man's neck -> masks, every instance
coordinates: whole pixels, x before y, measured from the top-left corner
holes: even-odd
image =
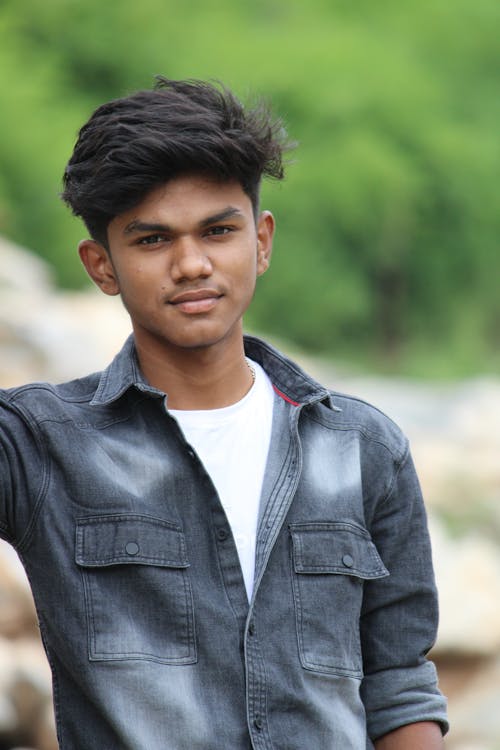
[[[204,410],[220,408],[231,405],[242,399],[252,386],[254,376],[244,354],[243,339],[238,346],[223,346],[186,350],[180,353],[176,352],[175,358],[154,348],[136,342],[137,354],[142,373],[150,384],[168,395],[168,408],[183,410]]]

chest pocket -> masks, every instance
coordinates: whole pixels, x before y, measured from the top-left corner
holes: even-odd
[[[299,523],[290,525],[292,544],[292,574],[297,632],[300,658],[303,667],[315,671],[360,678],[362,674],[362,661],[359,622],[365,581],[381,578],[389,575],[369,534],[365,529],[355,524],[340,522],[324,523]]]
[[[172,664],[188,664],[196,662],[196,648],[193,600],[188,571],[189,565],[184,534],[177,525],[152,517],[134,514],[119,514],[82,518],[77,521],[75,559],[82,572],[86,603],[89,659],[94,660],[121,660],[140,659]]]

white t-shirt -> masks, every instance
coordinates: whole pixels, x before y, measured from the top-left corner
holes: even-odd
[[[248,598],[251,599],[254,577],[256,534],[260,499],[271,434],[274,393],[270,379],[258,364],[249,360],[255,374],[255,381],[247,394],[238,402],[227,407],[210,410],[169,410],[170,414],[176,419],[187,441],[198,454],[217,491],[231,528],[238,553]]]

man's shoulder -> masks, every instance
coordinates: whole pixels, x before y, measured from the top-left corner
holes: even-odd
[[[96,372],[80,378],[57,384],[46,382],[33,382],[6,389],[0,389],[0,407],[8,408],[26,413],[38,419],[54,417],[66,406],[90,403],[97,389],[102,373]]]
[[[408,440],[398,424],[389,416],[375,405],[355,395],[334,390],[329,390],[329,398],[318,403],[308,410],[309,418],[318,421],[326,427],[338,431],[353,431],[369,442],[378,443],[385,447],[398,460],[402,460],[408,449]]]
[[[34,382],[7,389],[0,389],[0,407],[8,408],[26,413],[38,420],[48,419],[54,421],[71,417],[72,412],[92,407],[97,402],[104,407],[113,401],[135,382],[136,376],[133,360],[133,340],[130,336],[105,370],[93,372],[62,383]]]
[[[332,389],[320,382],[300,365],[269,343],[253,336],[245,336],[246,351],[261,363],[279,394],[292,404],[305,407],[303,411],[304,417],[321,424],[326,428],[334,431],[343,430],[355,431],[367,440],[380,443],[390,451],[396,459],[401,460],[408,451],[408,441],[398,425],[387,415],[376,406],[357,396]]]

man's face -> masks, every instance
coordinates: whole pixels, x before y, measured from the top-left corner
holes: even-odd
[[[263,212],[256,223],[250,200],[237,182],[219,182],[203,176],[181,176],[152,191],[139,205],[115,218],[108,226],[109,253],[91,240],[81,243],[80,254],[89,273],[106,294],[120,294],[132,321],[137,344],[162,349],[173,355],[175,351],[214,346],[219,343],[239,340],[242,332],[242,316],[253,296],[257,277],[267,269],[271,250],[274,222],[270,213]]]

